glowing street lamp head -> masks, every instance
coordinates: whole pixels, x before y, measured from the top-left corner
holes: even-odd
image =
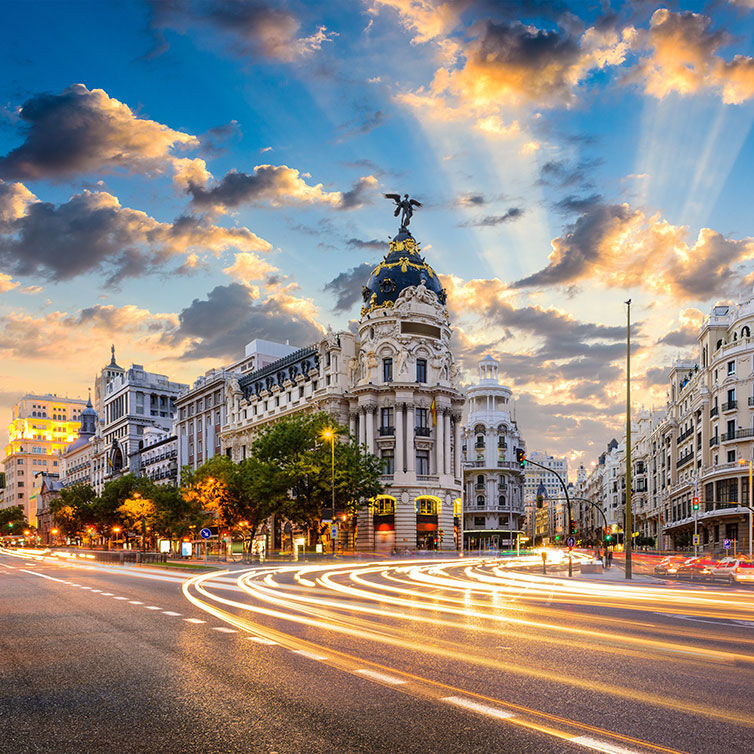
[[[26,529],[28,530],[24,530],[24,534],[25,536],[29,536],[30,534],[30,530]]]
[[[332,428],[326,428],[321,431],[321,436],[323,440],[332,441],[334,438],[335,434]]]
[[[51,529],[51,534],[56,535],[58,534],[58,529],[54,528],[56,529]]]
[[[112,530],[115,533],[117,533],[121,531],[121,527],[117,526],[114,526]]]

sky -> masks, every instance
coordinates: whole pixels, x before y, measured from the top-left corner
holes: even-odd
[[[453,0],[332,0],[326,3],[262,0],[136,0],[49,2],[0,0],[6,42],[0,48],[0,370],[0,424],[25,391],[84,397],[114,343],[120,365],[138,363],[182,383],[238,358],[254,337],[308,345],[330,326],[347,329],[359,316],[361,287],[398,228],[385,193],[408,193],[421,202],[410,228],[447,289],[455,349],[467,382],[476,380],[476,362],[488,352],[500,360],[503,382],[514,390],[517,420],[529,448],[568,455],[572,463],[591,463],[624,422],[626,305],[632,299],[632,388],[635,409],[665,406],[665,367],[680,357],[694,356],[697,330],[714,303],[750,298],[754,281],[751,172],[754,165],[754,0],[684,4]]]

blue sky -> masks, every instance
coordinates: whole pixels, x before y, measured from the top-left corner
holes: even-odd
[[[664,404],[663,365],[693,347],[695,330],[713,302],[750,296],[754,72],[751,2],[602,5],[414,0],[371,0],[320,4],[251,0],[176,0],[172,2],[4,2],[7,43],[0,56],[0,357],[0,412],[27,390],[83,395],[114,341],[121,363],[134,361],[188,382],[212,366],[231,361],[254,336],[309,343],[324,326],[345,327],[358,316],[360,284],[397,226],[383,192],[408,192],[424,203],[411,227],[448,289],[458,354],[472,379],[475,361],[489,351],[501,359],[504,378],[518,397],[519,420],[529,445],[590,461],[621,424],[623,301],[630,296],[636,305],[636,405]]]

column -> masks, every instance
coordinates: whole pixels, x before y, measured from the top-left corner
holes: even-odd
[[[374,405],[370,404],[365,407],[366,415],[366,441],[367,447],[370,453],[373,453],[375,448],[374,425]]]
[[[416,462],[414,436],[415,438],[415,423],[414,408],[411,404],[406,406],[406,432],[405,461],[406,471],[409,473],[415,473]]]
[[[442,413],[438,413],[437,419],[437,423],[435,427],[435,446],[436,468],[436,474],[441,475],[443,472],[444,452],[444,417]]]
[[[349,431],[352,436],[356,436],[356,412],[349,412]]]
[[[455,447],[456,451],[455,456],[455,478],[462,479],[461,473],[461,424],[458,416],[456,417],[455,424]]]
[[[366,444],[365,422],[364,411],[363,407],[359,407],[358,421],[359,439],[359,444],[362,445]]]
[[[444,466],[443,473],[448,474],[452,474],[451,455],[451,416],[449,410],[444,413]]]
[[[394,461],[396,473],[401,473],[405,471],[404,460],[404,433],[403,410],[403,404],[396,404],[395,411],[395,457]]]

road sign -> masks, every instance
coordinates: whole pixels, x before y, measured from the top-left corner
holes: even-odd
[[[210,529],[206,528],[204,528],[199,531],[200,535],[203,539],[207,539],[211,537],[211,533]]]
[[[697,546],[698,545],[700,544],[700,535],[698,534],[694,534],[693,537],[693,545]]]
[[[331,527],[331,538],[334,538],[333,539],[337,538],[338,532],[338,528],[337,524],[332,524]]]
[[[566,543],[568,547],[573,547],[575,544],[575,538],[572,536],[570,536],[566,539]]]
[[[723,546],[725,550],[731,549],[732,542],[731,539],[724,539],[723,542]]]

